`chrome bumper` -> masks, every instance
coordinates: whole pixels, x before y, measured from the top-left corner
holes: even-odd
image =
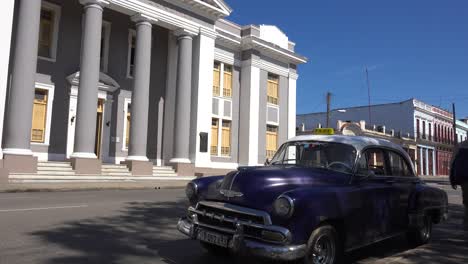
[[[242,254],[277,260],[288,261],[299,259],[306,255],[306,245],[279,245],[256,241],[251,239],[245,238],[242,233],[237,233],[232,236],[228,246],[231,251],[236,254]],[[192,239],[196,239],[199,227],[188,218],[181,218],[178,222],[177,227],[179,231]]]

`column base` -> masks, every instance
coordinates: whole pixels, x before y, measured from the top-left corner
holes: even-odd
[[[133,177],[134,176],[152,176],[153,174],[153,163],[148,161],[134,160],[128,160],[125,162],[128,168],[131,172]]]
[[[192,163],[171,163],[170,165],[174,168],[177,173],[178,176],[194,176],[195,174],[195,165]]]
[[[72,167],[76,174],[86,174],[97,175],[101,175],[101,165],[102,165],[101,161],[97,159],[85,158],[78,158],[74,157],[70,159],[72,166]]]
[[[2,165],[4,170],[5,169],[10,173],[33,173],[31,174],[37,173],[37,163],[38,163],[37,159],[38,158],[31,155],[22,155],[4,154],[3,165]]]
[[[5,169],[3,163],[3,159],[0,159],[0,185],[5,184],[9,183],[8,182],[9,173],[7,169]]]

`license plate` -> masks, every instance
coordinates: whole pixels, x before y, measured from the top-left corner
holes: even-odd
[[[227,248],[228,246],[228,240],[229,240],[228,236],[223,235],[216,233],[200,229],[198,232],[197,237],[198,240],[212,244],[222,247]]]

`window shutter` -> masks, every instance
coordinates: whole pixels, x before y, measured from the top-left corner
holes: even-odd
[[[45,9],[41,10],[40,26],[39,45],[39,56],[46,57],[50,57],[51,55],[52,38],[53,28],[54,13],[50,10],[43,10]]]
[[[128,150],[129,146],[130,133],[131,119],[131,104],[128,104],[127,106],[127,110],[126,123],[127,121],[126,130],[125,145]]]
[[[212,126],[211,133],[212,131],[211,148],[211,155],[212,155],[216,156],[218,153],[218,134],[219,120],[217,119],[212,119]]]
[[[223,121],[222,124],[222,138],[221,155],[224,156],[230,156],[231,148],[231,122],[229,121]]]
[[[269,159],[273,158],[274,154],[276,153],[278,141],[278,127],[268,125],[267,127],[266,138],[266,157]]]
[[[31,141],[36,142],[43,143],[45,140],[46,115],[47,113],[47,98],[48,92],[45,90],[35,89],[35,95],[33,109],[32,127],[31,134]]]
[[[226,97],[231,97],[232,95],[232,66],[226,65],[225,64],[224,71],[224,79],[223,96]]]
[[[279,86],[279,77],[271,74],[268,75],[267,90],[267,102],[273,104],[278,105],[278,100],[279,90],[278,92]]]
[[[220,63],[216,62],[214,63],[213,74],[213,96],[220,96]]]

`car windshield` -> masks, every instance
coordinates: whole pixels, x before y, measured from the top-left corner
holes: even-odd
[[[271,161],[270,165],[282,165],[286,164],[291,165],[296,165],[315,168],[320,168],[347,173],[352,173],[353,166],[355,162],[357,150],[353,146],[340,143],[309,141],[297,141],[295,142],[288,142],[282,145]]]

